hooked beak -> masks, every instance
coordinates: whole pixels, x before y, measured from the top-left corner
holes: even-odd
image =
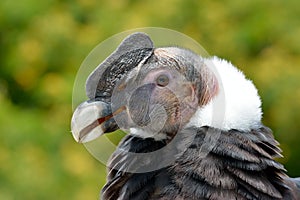
[[[79,143],[83,143],[91,141],[102,135],[106,133],[113,132],[119,128],[116,122],[113,117],[117,114],[123,111],[125,108],[121,107],[114,112],[111,111],[111,107],[108,103],[101,101],[93,101],[89,100],[79,105],[74,112],[72,117],[71,124],[71,128],[72,134],[75,140]]]

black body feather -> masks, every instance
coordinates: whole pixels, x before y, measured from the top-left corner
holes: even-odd
[[[208,127],[203,127],[199,128],[193,127],[181,131],[176,134],[182,134],[184,140],[192,140],[188,147],[175,161],[172,165],[163,168],[155,171],[144,173],[133,173],[123,172],[119,170],[124,164],[124,170],[126,166],[138,164],[135,161],[126,159],[126,151],[138,153],[144,153],[154,151],[168,145],[167,141],[156,141],[153,139],[143,139],[130,136],[126,136],[120,144],[117,151],[113,154],[109,167],[109,172],[108,181],[102,191],[102,199],[109,200],[148,200],[152,199],[171,200],[188,199],[193,200],[218,199],[222,200],[226,199],[265,200],[276,200],[283,199],[288,200],[299,199],[297,188],[299,188],[299,180],[294,180],[290,179],[286,176],[284,167],[273,159],[281,155],[277,143],[273,137],[270,129],[264,127],[248,132],[242,132],[237,130],[223,131]],[[205,140],[206,134],[220,134],[217,141]],[[210,152],[205,156],[201,158],[201,153],[206,151]],[[117,169],[113,166],[119,165]],[[193,137],[191,133],[196,133]]]

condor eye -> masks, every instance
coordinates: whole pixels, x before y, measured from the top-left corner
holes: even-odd
[[[169,77],[167,75],[163,74],[161,75],[159,75],[156,80],[156,84],[161,87],[164,87],[168,85],[169,81]]]

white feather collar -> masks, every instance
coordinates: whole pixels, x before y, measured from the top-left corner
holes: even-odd
[[[193,125],[198,127],[205,126],[209,126],[222,129],[223,130],[237,129],[243,131],[248,131],[254,128],[258,128],[261,124],[262,113],[261,108],[261,101],[256,88],[253,83],[244,76],[245,75],[230,63],[217,57],[214,57],[209,59],[205,59],[205,63],[214,71],[218,79],[220,87],[219,93],[204,107],[200,107],[190,121],[186,126],[191,126]]]

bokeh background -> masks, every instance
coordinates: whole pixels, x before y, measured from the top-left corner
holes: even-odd
[[[273,129],[275,136],[280,142],[285,158],[279,160],[287,167],[290,176],[300,176],[300,24],[300,4],[298,0],[278,1],[264,0],[233,0],[229,1],[187,0],[109,0],[105,1],[93,0],[42,0],[22,0],[18,1],[0,0],[0,7],[0,165],[0,200],[21,199],[52,199],[91,200],[98,199],[99,191],[105,181],[105,166],[92,157],[82,145],[75,143],[70,133],[70,120],[72,113],[72,89],[76,74],[83,60],[94,47],[102,41],[115,34],[130,29],[151,26],[169,28],[183,33],[195,39],[211,54],[227,59],[244,71],[255,82],[263,101],[264,123]]]

